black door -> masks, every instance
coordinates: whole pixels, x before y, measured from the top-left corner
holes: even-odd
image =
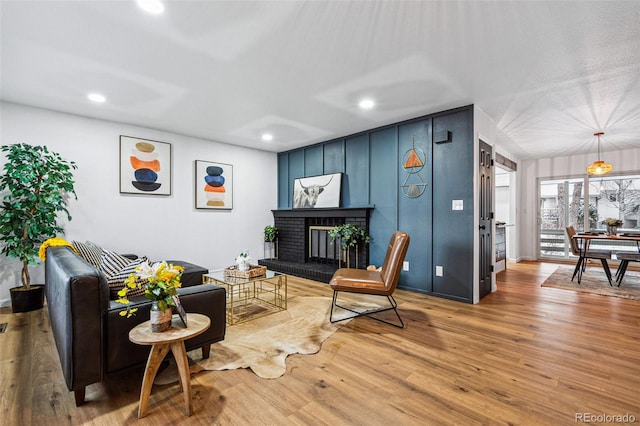
[[[492,228],[491,224],[492,216],[493,185],[492,178],[492,148],[480,139],[479,166],[479,245],[479,297],[481,298],[491,292],[492,282]]]

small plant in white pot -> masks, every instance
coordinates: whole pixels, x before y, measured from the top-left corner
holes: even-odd
[[[2,198],[0,209],[0,238],[2,242],[0,253],[8,257],[18,259],[22,262],[21,279],[22,286],[10,289],[13,312],[24,312],[41,308],[43,301],[43,286],[32,285],[28,266],[35,263],[41,243],[64,231],[59,223],[59,213],[64,213],[69,221],[71,217],[67,209],[69,195],[73,195],[77,199],[74,188],[75,183],[72,171],[77,168],[74,162],[68,162],[57,153],[48,150],[47,146],[35,146],[22,144],[3,145],[0,149],[7,157],[0,180],[0,194],[8,191]]]

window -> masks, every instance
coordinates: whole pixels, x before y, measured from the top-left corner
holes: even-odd
[[[603,219],[611,217],[623,220],[623,225],[618,229],[622,232],[640,231],[640,175],[626,175],[624,176],[598,177],[586,177],[557,180],[539,180],[539,187],[539,257],[558,257],[567,258],[571,256],[569,243],[566,237],[565,227],[572,224],[577,231],[604,230]],[[599,241],[591,243],[598,248],[615,250],[631,245],[635,248],[633,243],[614,241]],[[589,200],[585,210],[585,198]]]

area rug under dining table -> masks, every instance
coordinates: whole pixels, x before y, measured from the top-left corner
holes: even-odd
[[[577,281],[577,276],[572,282],[571,280],[575,266],[567,266],[561,265],[542,283],[542,287],[549,287],[588,293],[631,299],[636,300],[640,300],[640,273],[633,271],[627,270],[619,288],[614,280],[612,286],[610,286],[603,270],[599,265],[595,266],[588,266],[584,273],[580,285]],[[615,274],[615,270],[612,270],[612,274]]]

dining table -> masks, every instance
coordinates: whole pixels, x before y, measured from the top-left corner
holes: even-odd
[[[638,253],[640,253],[640,232],[623,232],[625,233],[611,235],[604,232],[591,231],[593,232],[583,232],[575,234],[572,238],[583,242],[582,244],[578,243],[578,247],[581,257],[587,253],[590,247],[591,242],[596,241],[614,241],[635,242]],[[610,273],[606,273],[610,286],[612,286],[612,279]],[[579,272],[579,275],[582,275],[583,266]]]

